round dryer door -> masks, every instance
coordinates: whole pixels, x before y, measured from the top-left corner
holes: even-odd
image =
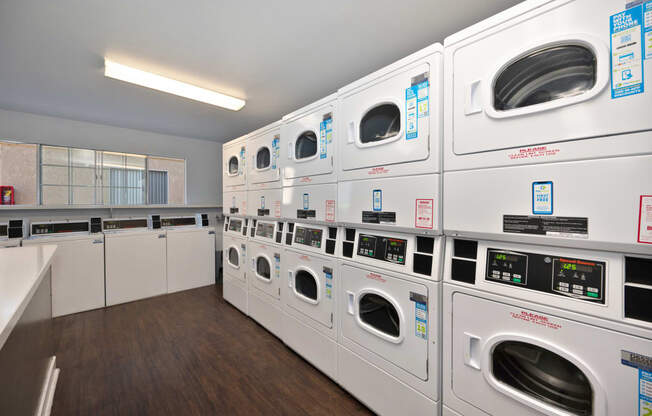
[[[378,142],[391,139],[395,137],[400,133],[401,127],[401,112],[397,105],[393,103],[384,103],[370,109],[362,118],[360,122],[360,142],[363,144]]]
[[[362,322],[383,334],[392,338],[399,338],[401,331],[399,314],[395,305],[390,301],[381,295],[374,293],[366,293],[359,298],[359,317]]]
[[[317,277],[315,276],[307,270],[303,269],[299,269],[294,274],[294,287],[295,293],[300,299],[309,303],[316,304],[319,299],[319,294],[318,289],[319,285]]]
[[[231,246],[228,250],[228,257],[227,255],[228,262],[231,266],[235,268],[239,268],[240,266],[239,261],[240,263],[240,254],[236,247],[235,246]]]
[[[269,168],[271,163],[271,153],[269,147],[262,147],[257,151],[256,158],[256,170],[264,170]]]
[[[297,139],[295,143],[295,160],[309,159],[317,155],[317,138],[316,134],[312,131],[306,131],[300,135]]]
[[[263,280],[270,281],[271,279],[271,265],[269,260],[266,257],[261,256],[257,257],[255,266],[256,268],[256,275]]]
[[[539,346],[519,341],[506,341],[495,345],[492,356],[492,371],[496,379],[535,399],[549,404],[575,415],[593,415],[592,402],[593,394],[589,380],[577,366],[559,355]]]
[[[228,175],[233,176],[237,175],[238,173],[239,165],[239,161],[237,157],[236,156],[232,156],[229,160],[228,165]]]

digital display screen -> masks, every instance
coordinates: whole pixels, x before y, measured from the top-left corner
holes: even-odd
[[[242,227],[242,220],[235,219],[231,219],[229,223],[229,231],[233,231],[240,232]]]
[[[584,272],[592,272],[593,268],[592,266],[570,263],[561,262],[561,268],[565,270],[577,271]]]
[[[517,256],[507,254],[503,253],[496,253],[494,257],[496,260],[500,260],[505,261],[514,262],[519,260],[519,257]]]
[[[176,218],[165,218],[161,220],[163,228],[164,227],[183,226],[196,225],[196,217],[178,217]]]
[[[308,228],[302,227],[296,227],[295,236],[295,243],[297,243],[317,248],[321,248],[322,240],[323,230],[319,229]]]
[[[267,238],[273,238],[274,230],[274,223],[269,223],[261,222],[259,221],[257,225],[256,234],[256,236],[259,236]]]

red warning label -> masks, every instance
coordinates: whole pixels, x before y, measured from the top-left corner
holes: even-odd
[[[274,211],[274,215],[276,218],[280,218],[281,216],[281,201],[274,201],[273,203]]]
[[[432,229],[434,220],[433,221],[434,213],[434,199],[416,199],[415,204],[415,227],[418,228]]]
[[[369,175],[374,175],[385,174],[389,173],[389,169],[388,169],[384,167],[375,167],[371,169],[368,172]]]
[[[330,222],[335,222],[335,210],[336,206],[335,204],[335,200],[326,200],[325,203],[325,221]]]
[[[554,330],[561,329],[562,325],[551,321],[547,316],[534,313],[526,311],[520,311],[520,313],[510,312],[512,318],[532,323],[533,324],[543,326]]]
[[[556,156],[559,153],[560,149],[556,148],[550,149],[546,146],[538,146],[534,147],[522,148],[517,152],[515,153],[508,154],[508,157],[512,160],[525,159]]]
[[[638,231],[638,238],[637,240],[639,243],[652,244],[652,195],[641,195],[640,198],[639,214]]]

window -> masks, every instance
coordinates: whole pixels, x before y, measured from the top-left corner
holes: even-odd
[[[298,293],[309,299],[317,300],[317,282],[314,276],[308,272],[304,270],[298,270],[295,275],[295,286],[297,293]]]
[[[384,298],[378,295],[370,293],[365,293],[359,300],[359,318],[365,323],[381,332],[393,337],[399,337],[400,333],[400,324],[398,312],[391,302]]]
[[[496,110],[502,111],[534,105],[584,93],[592,89],[596,82],[597,61],[594,53],[586,47],[577,45],[563,45],[537,50],[511,64],[502,71],[496,80],[494,88],[494,106]]]
[[[5,186],[12,186],[14,189],[14,203],[24,205],[36,204],[37,200],[37,168],[38,146],[34,144],[29,144],[10,142],[0,142],[0,185]]]
[[[589,381],[579,368],[566,359],[539,346],[518,341],[506,341],[497,345],[494,350],[492,359],[494,376],[500,381],[536,399],[573,414],[580,415],[592,415],[592,389]]]
[[[158,204],[185,204],[185,160],[146,156],[142,155],[42,145],[40,149],[40,196],[42,205],[131,205]]]
[[[374,107],[365,114],[360,123],[360,141],[363,143],[368,143],[386,140],[398,135],[401,128],[400,111],[396,104],[386,103]]]
[[[269,167],[271,162],[271,156],[270,149],[267,147],[262,147],[257,151],[256,160],[256,168],[260,170],[265,169]]]
[[[271,280],[271,269],[269,261],[265,258],[263,257],[258,257],[256,261],[256,271],[258,276],[263,278],[267,280]]]
[[[312,131],[306,131],[299,136],[296,141],[295,146],[295,157],[297,160],[311,157],[317,154],[317,138],[316,134]]]

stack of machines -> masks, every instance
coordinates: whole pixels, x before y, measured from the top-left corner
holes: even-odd
[[[445,42],[444,227],[447,239],[444,281],[443,409],[445,415],[643,415],[652,413],[652,201],[652,100],[650,95],[652,66],[642,55],[643,34],[652,3],[635,2],[625,11],[625,3],[606,0],[528,1],[450,37]]]
[[[277,124],[224,145],[225,163],[244,148],[247,161],[246,204],[231,196],[232,188],[225,186],[226,238],[232,233],[233,263],[247,259],[248,313],[374,411],[386,415],[414,413],[451,416],[556,415],[643,415],[652,413],[652,143],[650,67],[651,2],[619,3],[607,0],[529,0],[393,64],[344,87],[332,95],[284,117],[279,130]],[[262,317],[252,316],[252,302],[263,293],[274,307]],[[224,295],[232,297],[225,280]]]

